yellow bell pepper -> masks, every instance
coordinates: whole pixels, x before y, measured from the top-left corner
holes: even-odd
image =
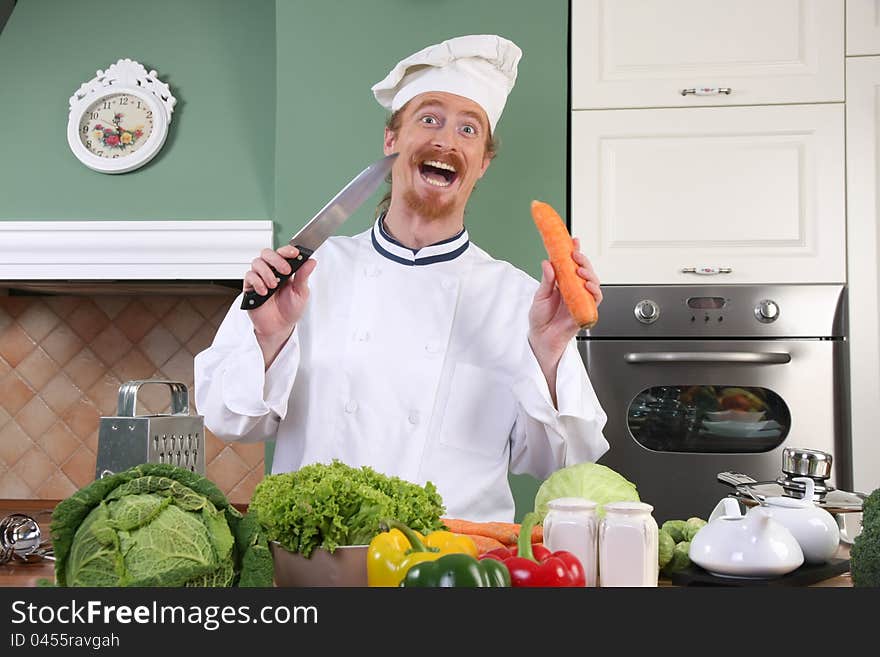
[[[475,558],[479,555],[476,545],[469,537],[442,530],[432,532],[426,536],[396,521],[384,523],[391,528],[375,536],[369,544],[367,556],[368,586],[373,587],[398,587],[409,569],[417,563],[435,560],[444,555],[454,553],[465,553]]]

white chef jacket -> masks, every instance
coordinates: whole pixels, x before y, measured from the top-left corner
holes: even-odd
[[[494,259],[468,240],[466,229],[454,238],[414,251],[398,243],[385,231],[380,217],[371,229],[353,237],[331,237],[314,253],[318,265],[309,280],[310,294],[305,313],[268,371],[250,321],[238,296],[219,328],[212,345],[195,357],[195,402],[207,428],[224,441],[276,440],[272,471],[278,473],[337,458],[354,467],[364,466],[419,484],[431,481],[437,486],[449,516],[478,520],[513,521],[515,508],[507,473],[528,473],[542,480],[559,467],[598,459],[609,447],[602,433],[606,419],[573,341],[566,349],[557,370],[557,410],[552,403],[547,384],[527,339],[529,310],[538,282],[508,263]]]

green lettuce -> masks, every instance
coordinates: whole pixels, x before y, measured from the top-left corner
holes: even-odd
[[[535,496],[534,509],[543,519],[547,512],[547,503],[555,498],[572,497],[583,498],[597,503],[597,515],[604,517],[604,505],[609,502],[624,501],[640,501],[635,485],[607,466],[589,462],[585,462],[560,469],[551,474],[540,486]]]
[[[443,528],[440,518],[445,510],[441,497],[433,483],[429,482],[422,486],[394,477],[383,475],[368,467],[354,468],[334,459],[330,464],[317,463],[305,466],[294,472],[267,475],[256,487],[248,507],[264,528],[270,541],[276,541],[287,550],[309,556],[316,547],[333,552],[339,546],[368,544],[374,536],[382,531],[380,524],[385,519],[395,519],[413,529],[424,533]]]
[[[272,586],[274,573],[273,559],[261,527],[250,514],[243,516],[211,481],[199,474],[168,464],[143,464],[91,483],[58,504],[53,513],[50,527],[55,557],[55,579],[58,586],[128,586],[132,587],[181,586]]]

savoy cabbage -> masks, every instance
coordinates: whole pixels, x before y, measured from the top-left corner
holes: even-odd
[[[211,481],[199,474],[169,464],[143,464],[91,483],[61,502],[53,512],[51,530],[55,559],[56,584],[60,586],[131,586],[136,587],[175,586],[272,586],[274,572],[272,556],[262,529],[250,514],[243,516]]]

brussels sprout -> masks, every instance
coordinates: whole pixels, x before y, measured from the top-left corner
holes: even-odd
[[[669,563],[672,558],[675,546],[675,542],[668,532],[661,530],[658,534],[658,563],[661,570]]]
[[[697,517],[691,517],[686,522],[683,532],[685,541],[691,541],[700,529],[707,524],[707,521]]]
[[[671,559],[664,568],[665,573],[674,573],[682,570],[688,567],[691,563],[689,556],[690,541],[683,541],[676,544]]]
[[[686,525],[686,520],[668,520],[663,523],[660,529],[668,533],[676,543],[682,542],[685,538],[684,532]]]

